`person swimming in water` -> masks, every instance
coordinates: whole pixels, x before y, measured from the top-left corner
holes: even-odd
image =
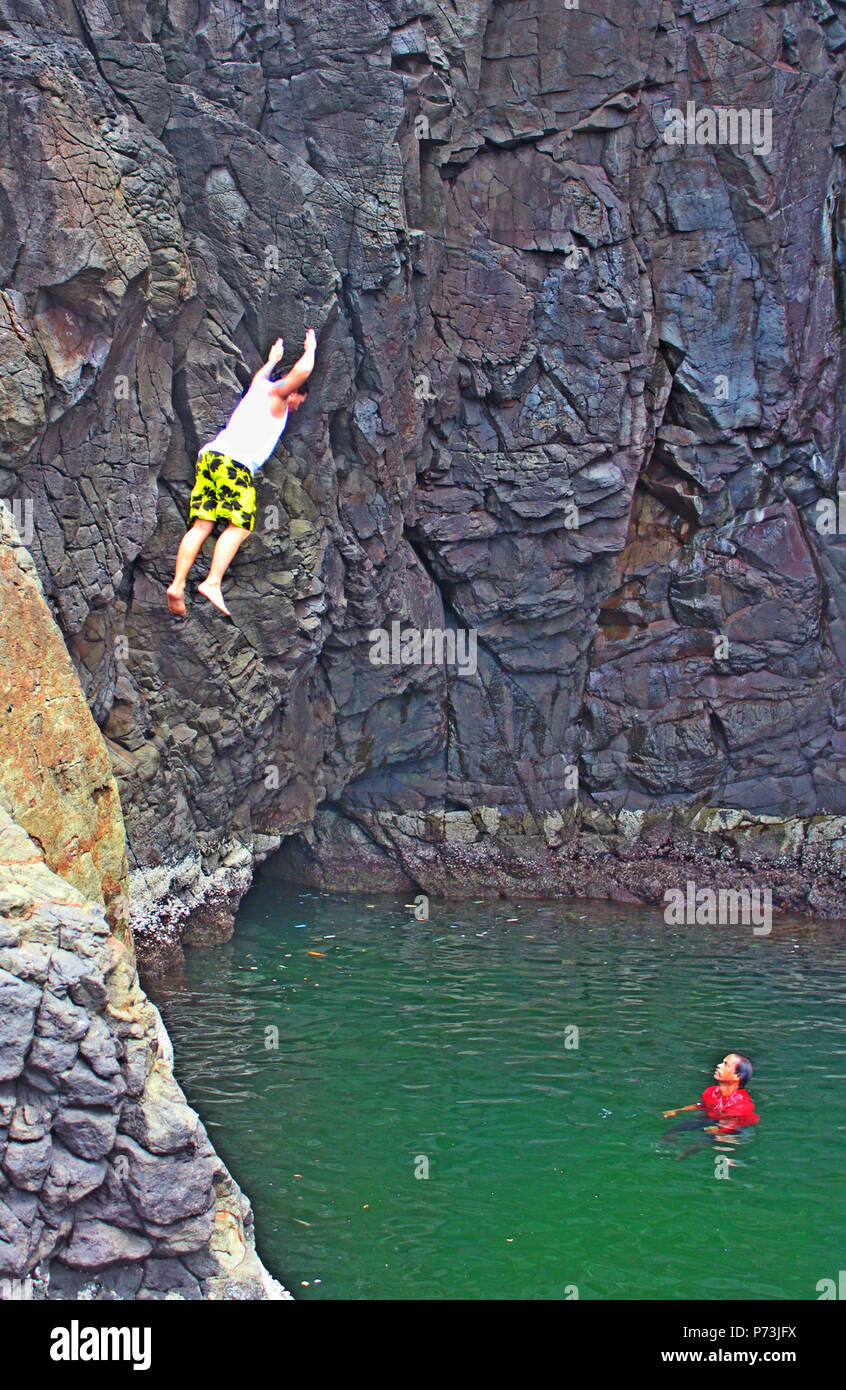
[[[310,328],[305,338],[303,355],[280,381],[271,381],[271,373],[283,355],[284,343],[280,337],[271,349],[266,364],[257,371],[250,385],[225,426],[199,453],[194,484],[189,501],[189,527],[181,541],[177,553],[174,579],[166,592],[170,611],[177,616],[185,616],[184,590],[187,576],[205,542],[217,523],[226,523],[214,549],[208,576],[197,586],[198,592],[227,617],[231,616],[222,595],[221,581],[236,552],[254,527],[256,508],[255,474],[271,455],[286,425],[290,411],[296,411],[307,397],[307,381],[315,365],[316,335]]]
[[[716,1121],[715,1125],[705,1126],[705,1132],[713,1134],[729,1134],[759,1122],[752,1099],[745,1087],[753,1072],[752,1064],[747,1057],[731,1052],[716,1067],[714,1072],[715,1084],[705,1089],[698,1103],[665,1111],[664,1118],[669,1118],[686,1111],[703,1110],[708,1119]]]

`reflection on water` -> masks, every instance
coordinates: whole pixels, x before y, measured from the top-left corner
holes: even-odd
[[[264,881],[244,901],[232,943],[190,953],[183,970],[152,989],[173,1039],[179,1079],[255,1209],[260,1253],[271,1270],[298,1296],[330,1298],[561,1298],[576,1285],[580,1298],[815,1298],[817,1282],[842,1267],[846,975],[840,928],[781,921],[766,938],[746,927],[667,927],[659,912],[597,903],[432,903],[430,921],[418,923],[398,898],[368,900],[302,893]],[[696,1101],[729,1049],[747,1054],[756,1066],[750,1088],[761,1123],[731,1138],[667,1125],[661,1111]]]

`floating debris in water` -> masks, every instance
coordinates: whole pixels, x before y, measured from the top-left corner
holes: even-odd
[[[311,950],[307,951],[308,956],[319,957],[325,957],[325,953],[320,951]]]

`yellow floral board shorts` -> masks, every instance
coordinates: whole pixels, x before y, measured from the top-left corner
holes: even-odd
[[[199,520],[231,523],[252,532],[255,521],[257,500],[253,474],[246,466],[212,450],[205,450],[198,455],[195,483],[190,494],[189,509],[189,523]]]

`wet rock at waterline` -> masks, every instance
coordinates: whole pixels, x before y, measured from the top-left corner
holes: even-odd
[[[846,35],[836,7],[649,3],[416,6],[333,0],[221,8],[190,3],[127,20],[115,0],[77,12],[46,2],[33,32],[28,5],[0,4],[6,150],[2,188],[0,491],[32,506],[31,551],[113,762],[126,818],[135,930],[167,956],[185,928],[204,940],[224,938],[256,866],[283,845],[277,869],[331,881],[340,862],[356,880],[462,892],[468,885],[549,893],[600,891],[654,902],[689,854],[736,856],[736,871],[763,873],[801,910],[842,916],[845,549],[840,533],[818,530],[819,502],[836,498],[842,479],[843,57]],[[187,619],[174,623],[163,599],[186,514],[195,450],[215,432],[280,332],[293,354],[310,324],[320,339],[313,391],[260,477],[258,527],[230,571],[231,628],[191,595]],[[371,632],[398,621],[412,630],[473,629],[476,667],[371,662]],[[618,820],[630,814],[664,818],[679,861],[634,838],[649,873],[621,852]],[[757,143],[720,142],[715,107],[759,113]],[[818,894],[798,884],[823,816],[831,847]],[[693,143],[666,119],[692,102],[715,127],[717,143]],[[760,827],[773,824],[807,858],[759,852]],[[704,808],[704,841],[678,831]],[[462,852],[430,828],[450,821]],[[542,826],[562,832],[551,852]]]
[[[265,868],[266,874],[327,892],[423,891],[433,899],[582,897],[667,907],[669,890],[684,892],[688,883],[755,898],[763,888],[772,909],[821,918],[841,916],[846,874],[846,817],[782,818],[701,807],[684,812],[592,811],[575,805],[563,813],[504,815],[494,806],[471,812],[422,813],[356,812],[356,835],[350,835],[348,819],[321,808],[308,832],[289,838]]]

